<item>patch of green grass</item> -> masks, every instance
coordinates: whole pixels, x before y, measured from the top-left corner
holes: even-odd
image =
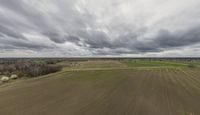
[[[187,64],[179,62],[171,61],[157,61],[143,60],[123,60],[122,63],[124,63],[129,67],[187,67]]]

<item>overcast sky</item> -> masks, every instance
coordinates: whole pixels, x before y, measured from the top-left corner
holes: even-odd
[[[0,57],[69,57],[84,56],[88,57],[95,56],[123,56],[146,57],[162,57],[166,56],[171,57],[177,57],[182,56],[186,57],[191,56],[195,57],[200,56],[200,0],[0,0]]]

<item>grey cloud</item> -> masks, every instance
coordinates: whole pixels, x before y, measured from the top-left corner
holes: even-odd
[[[14,40],[7,38],[6,39],[1,37],[0,38],[0,45],[2,48],[3,49],[8,49],[6,48],[13,49],[28,49],[33,50],[48,49],[53,49],[57,48],[57,46],[52,44],[50,45],[45,44],[41,43],[34,43],[30,41],[26,40]]]
[[[19,39],[26,39],[22,34],[11,28],[6,27],[0,24],[0,32],[2,37],[3,35],[1,34],[4,34],[11,37]]]
[[[42,27],[46,26],[44,27],[48,27],[47,24],[47,20],[46,22],[43,16],[42,12],[39,12],[37,9],[37,8],[31,6],[31,4],[32,3],[28,4],[24,1],[22,0],[18,1],[14,0],[1,0],[1,6],[7,8],[7,9],[12,11],[15,12],[21,16],[22,16],[38,26]]]
[[[71,35],[67,36],[66,36],[68,41],[71,42],[78,44],[79,44],[79,43],[81,40],[79,37]]]
[[[65,39],[58,34],[59,33],[53,32],[46,32],[42,34],[48,37],[48,38],[56,43],[63,43],[67,40]]]
[[[86,44],[88,44],[90,48],[100,48],[107,47],[111,47],[111,44],[109,40],[110,40],[108,36],[103,32],[99,31],[91,30],[89,31],[84,31],[77,33],[82,37],[80,38],[84,38],[83,42]]]
[[[90,45],[99,45],[102,47],[91,47],[94,48],[98,48],[95,53],[96,54],[120,54],[129,54],[133,53],[133,54],[149,52],[161,52],[168,49],[172,48],[181,47],[192,45],[200,43],[200,27],[194,27],[194,28],[172,32],[171,32],[167,30],[160,30],[156,36],[150,41],[139,41],[137,40],[137,36],[131,34],[131,33],[125,36],[120,36],[120,38],[116,40],[111,42],[105,41],[103,43],[96,41],[98,42],[95,42],[100,44],[95,44],[92,42],[86,42]],[[99,48],[107,48],[112,50],[101,50]],[[125,48],[119,50],[118,48]]]
[[[191,45],[196,44],[200,42],[200,27],[196,27],[194,28],[190,28],[192,29],[178,31],[172,32],[165,30],[161,30],[158,34],[158,35],[154,41],[160,46],[158,47],[166,48],[173,47],[177,47]]]
[[[48,14],[47,14],[42,11],[41,11],[34,6],[35,5],[30,2],[21,0],[20,1],[12,0],[1,0],[0,3],[1,3],[0,6],[1,6],[6,9],[9,10],[17,15],[18,15],[23,18],[27,21],[27,23],[26,25],[22,25],[24,26],[28,29],[33,29],[31,30],[35,31],[39,33],[42,33],[48,31],[54,32],[57,31],[56,26],[53,25],[49,19]],[[19,25],[14,25],[17,26],[21,26],[21,24]]]
[[[179,47],[191,46],[200,42],[200,29],[199,22],[195,21],[200,17],[196,13],[192,13],[195,8],[186,7],[188,12],[183,17],[184,7],[180,11],[182,14],[170,12],[177,17],[172,17],[173,21],[173,24],[179,23],[179,20],[183,22],[191,22],[187,19],[194,18],[192,24],[189,23],[180,30],[181,27],[171,26],[162,29],[162,23],[164,15],[152,7],[153,14],[143,7],[142,8],[135,6],[137,9],[128,8],[128,6],[124,8],[124,3],[137,4],[137,0],[134,3],[130,0],[123,1],[119,0],[113,0],[101,2],[99,1],[93,2],[95,1],[67,0],[35,1],[21,0],[20,1],[14,0],[0,0],[0,47],[6,49],[28,49],[33,50],[52,49],[56,49],[60,47],[64,47],[61,51],[67,51],[61,53],[73,55],[73,52],[82,51],[88,52],[94,55],[109,55],[132,54],[136,54],[152,52],[160,52]],[[171,24],[170,13],[166,11],[166,26]],[[70,46],[64,46],[66,42],[70,42],[77,47],[74,49],[65,49],[65,47],[72,47]],[[42,40],[39,42],[33,42],[34,35],[39,36]],[[155,21],[156,29],[150,24],[149,20]],[[152,37],[144,36],[152,32],[156,36]],[[179,15],[185,19],[177,19]],[[33,36],[29,38],[26,34]],[[41,5],[33,4],[36,2]],[[12,13],[12,16],[7,14]],[[49,2],[51,5],[47,6]],[[156,22],[158,19],[159,23]],[[193,14],[195,15],[188,15]]]
[[[69,34],[77,34],[77,31],[81,29],[85,28],[85,23],[88,23],[90,26],[92,23],[92,18],[90,14],[79,14],[79,12],[75,11],[75,10],[72,4],[73,4],[74,1],[68,1],[67,4],[65,2],[61,1],[57,1],[56,4],[58,4],[63,7],[57,7],[60,12],[58,14],[60,15],[54,14],[51,16],[45,12],[41,11],[34,7],[33,7],[31,3],[27,4],[27,2],[23,1],[16,2],[15,0],[3,0],[1,1],[1,6],[6,8],[11,11],[14,12],[23,17],[29,21],[29,27],[30,27],[39,33],[40,33],[48,37],[48,38],[56,43],[63,43],[69,40],[69,41],[73,41],[71,35],[66,35],[66,33]],[[77,38],[76,36],[76,38],[74,37],[76,40]]]
[[[42,34],[46,36],[49,38],[49,39],[56,43],[60,43],[61,44],[66,42],[67,41],[72,42],[78,44],[78,43],[80,40],[80,38],[76,36],[70,35],[65,35],[59,34],[55,32],[46,32]]]

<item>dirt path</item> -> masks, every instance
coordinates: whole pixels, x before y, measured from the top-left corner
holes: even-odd
[[[162,68],[158,69],[153,68],[149,69],[135,69],[99,70],[77,71],[70,71],[52,75],[53,76],[18,82],[6,87],[0,87],[0,115],[200,115],[200,88],[200,79],[196,79],[198,78],[197,72],[177,69],[166,69]]]

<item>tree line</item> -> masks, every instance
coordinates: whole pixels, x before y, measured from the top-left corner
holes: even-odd
[[[20,76],[21,77],[25,76],[30,77],[34,77],[47,74],[56,72],[61,70],[63,68],[60,66],[58,66],[54,64],[58,61],[49,61],[49,60],[46,62],[41,63],[43,62],[36,63],[35,61],[16,61],[8,62],[10,61],[5,61],[5,63],[0,63],[0,74],[3,75],[7,75],[16,74]],[[50,65],[53,64],[55,65]]]

